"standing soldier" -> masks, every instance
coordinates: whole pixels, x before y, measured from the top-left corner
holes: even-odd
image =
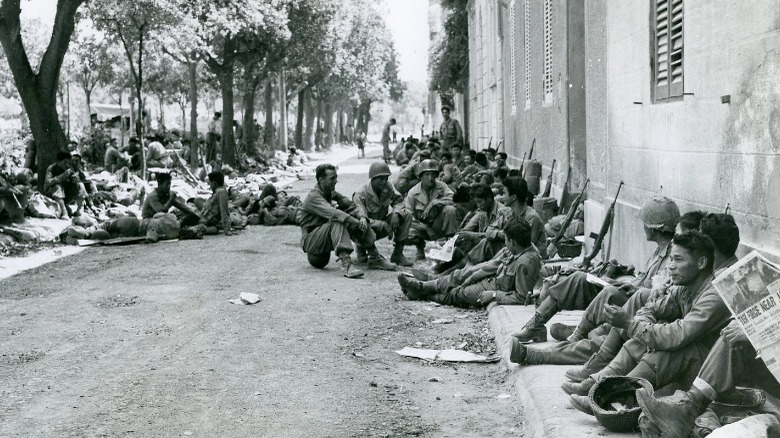
[[[221,112],[215,112],[213,119],[210,122],[208,126],[207,141],[207,145],[206,162],[209,163],[216,160],[217,144],[221,141],[222,131]]]
[[[388,123],[384,125],[382,133],[381,142],[383,149],[383,158],[385,163],[389,163],[391,156],[391,152],[389,147],[391,127],[396,124],[396,118],[391,118]]]
[[[407,239],[412,219],[411,213],[405,208],[403,198],[388,181],[391,172],[387,164],[382,162],[374,162],[369,169],[369,182],[360,186],[353,196],[353,202],[363,209],[370,222],[370,227],[374,230],[377,240],[386,237],[394,241],[394,250],[390,259],[391,262],[401,266],[408,267],[412,266],[413,262],[406,259],[403,254],[404,244]],[[366,251],[360,247],[356,247],[357,257],[358,262],[364,263],[369,260]]]
[[[445,151],[449,151],[453,144],[458,143],[463,144],[463,131],[459,122],[450,116],[451,108],[445,105],[441,107],[441,112],[444,119],[440,127],[439,136],[441,141],[442,149]]]

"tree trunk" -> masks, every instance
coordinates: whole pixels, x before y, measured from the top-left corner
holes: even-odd
[[[339,108],[336,113],[337,121],[336,134],[337,132],[336,138],[336,142],[339,143],[343,142],[345,138],[344,125],[344,115],[343,111]]]
[[[372,101],[368,99],[361,102],[359,109],[359,124],[360,128],[363,132],[368,133],[368,125],[371,118],[370,113],[370,109]]]
[[[59,0],[57,7],[57,12],[49,45],[40,61],[38,73],[33,72],[22,42],[19,1],[3,0],[0,4],[0,41],[24,108],[27,114],[36,149],[39,189],[43,188],[47,166],[56,161],[56,153],[67,148],[67,141],[58,117],[56,106],[57,89],[62,63],[75,27],[75,14],[84,0]]]
[[[234,113],[233,107],[234,99],[234,72],[232,64],[224,66],[220,76],[220,81],[222,101],[222,143],[221,147],[222,153],[222,163],[232,166],[236,166],[235,143],[233,127]]]
[[[330,149],[333,144],[333,111],[331,102],[326,102],[323,107],[324,127],[323,141],[323,145],[326,149]]]
[[[316,126],[314,142],[315,142],[315,150],[321,150],[322,146],[322,123],[323,107],[321,99],[316,99]]]
[[[259,85],[259,75],[248,75],[245,79],[246,89],[244,90],[243,103],[244,108],[243,127],[244,133],[243,140],[245,151],[251,154],[255,153],[255,143],[257,135],[254,122],[255,114],[255,104],[257,88]]]
[[[286,76],[284,70],[282,69],[279,74],[279,82],[278,86],[279,98],[279,137],[278,146],[283,151],[287,151],[288,147],[288,133],[287,116],[288,114],[286,90]]]
[[[195,170],[199,165],[199,142],[197,126],[197,122],[198,112],[197,114],[198,98],[197,69],[198,63],[197,61],[192,61],[187,64],[189,76],[190,87],[189,91],[190,109],[190,166]]]
[[[186,102],[182,102],[180,103],[181,117],[181,122],[182,130],[183,132],[186,128]]]
[[[160,115],[159,113],[158,123],[159,125],[158,130],[163,130],[164,133],[165,129],[164,129],[165,125],[164,102],[164,100],[163,95],[159,93],[158,97],[159,107]]]
[[[85,96],[87,112],[88,117],[91,119],[91,91],[87,89],[89,88],[87,87],[83,87],[83,89]]]
[[[315,110],[311,90],[309,87],[305,90],[304,105],[305,103],[304,114],[304,127],[303,146],[305,150],[312,151],[315,147],[314,138]]]
[[[273,150],[274,138],[273,109],[274,97],[273,82],[269,77],[266,81],[264,93],[264,107],[265,115],[264,142],[265,146],[269,147]]]
[[[294,136],[294,141],[296,149],[303,149],[303,135],[304,115],[305,105],[304,101],[305,97],[305,87],[298,92],[297,101],[298,101],[296,115],[296,124]]]

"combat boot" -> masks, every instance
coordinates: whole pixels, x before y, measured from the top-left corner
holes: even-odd
[[[401,287],[402,291],[406,297],[410,300],[424,300],[428,295],[421,289],[422,282],[419,281],[409,276],[402,272],[400,272],[397,277],[398,282]]]
[[[643,412],[654,425],[660,430],[663,437],[676,438],[684,438],[688,436],[694,425],[696,418],[704,412],[711,401],[706,395],[695,387],[691,388],[681,399],[666,397],[657,399],[645,389],[640,389],[636,391],[637,402],[641,407]]]
[[[426,260],[425,247],[424,241],[422,245],[419,245],[421,244],[416,245],[416,259],[419,261]]]
[[[375,246],[368,250],[368,269],[381,270],[394,271],[397,269],[397,265],[388,261],[385,257],[380,254]]]
[[[510,340],[510,362],[518,364],[524,364],[527,356],[527,347],[520,342],[517,338],[511,337]]]
[[[344,256],[341,260],[342,267],[341,267],[343,275],[348,278],[354,279],[362,277],[365,273],[353,264],[351,258],[348,256]]]
[[[357,263],[362,264],[366,264],[368,261],[368,257],[366,249],[363,248],[356,245],[355,244],[356,255],[356,259]]]
[[[590,402],[590,396],[582,396],[574,394],[570,395],[571,405],[580,411],[589,415],[594,415]]]
[[[575,342],[580,339],[573,338],[571,341],[570,339],[575,332],[577,326],[572,326],[560,323],[553,323],[550,328],[550,334],[552,338],[558,341]]]
[[[595,383],[595,379],[589,377],[579,383],[571,382],[564,382],[561,387],[566,394],[570,395],[574,394],[582,396],[587,396],[590,390]]]
[[[531,320],[527,322],[520,332],[513,334],[519,341],[524,343],[531,342],[547,342],[547,330],[545,323],[557,313],[557,302],[553,299],[548,297],[540,304]]]
[[[413,266],[414,262],[409,260],[405,258],[403,252],[404,248],[404,244],[400,243],[396,243],[393,252],[391,256],[390,261],[401,267],[409,267]]]

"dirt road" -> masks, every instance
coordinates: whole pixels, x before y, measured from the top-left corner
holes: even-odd
[[[295,227],[251,227],[236,236],[113,248],[95,248],[0,282],[0,437],[126,436],[153,437],[185,436],[204,437],[278,436],[283,437],[446,436],[522,436],[522,409],[516,401],[508,375],[499,364],[435,364],[401,357],[393,352],[405,346],[458,347],[488,353],[495,348],[489,335],[484,311],[465,311],[405,300],[397,286],[394,273],[369,271],[363,280],[346,280],[333,262],[323,271],[309,267],[299,247],[299,230]],[[367,160],[343,162],[338,190],[348,195],[366,178]],[[264,301],[252,306],[238,306],[227,302],[242,292],[257,292]],[[306,194],[314,179],[298,182],[290,193]],[[452,319],[453,324],[432,323],[441,319]],[[390,247],[384,242],[379,249],[388,254]]]

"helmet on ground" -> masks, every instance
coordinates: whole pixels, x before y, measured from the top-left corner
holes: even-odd
[[[330,252],[318,254],[312,253],[307,253],[308,263],[309,261],[310,265],[318,269],[322,269],[329,263],[330,257]]]
[[[614,376],[602,379],[591,388],[588,396],[592,411],[599,423],[607,429],[614,432],[629,432],[637,429],[640,415],[642,411],[636,400],[635,391],[643,387],[648,393],[653,394],[653,387],[646,379],[623,376]]]
[[[430,159],[426,159],[421,162],[418,167],[417,174],[421,177],[423,173],[428,172],[435,172],[438,174],[440,171],[439,162],[435,160]]]
[[[655,197],[645,202],[641,208],[637,216],[646,226],[652,229],[668,233],[673,233],[676,227],[680,217],[680,212],[678,207],[674,201],[666,197]]]
[[[370,165],[369,172],[369,179],[373,179],[377,177],[384,176],[390,176],[391,172],[389,167],[387,163],[381,162],[375,162]]]

